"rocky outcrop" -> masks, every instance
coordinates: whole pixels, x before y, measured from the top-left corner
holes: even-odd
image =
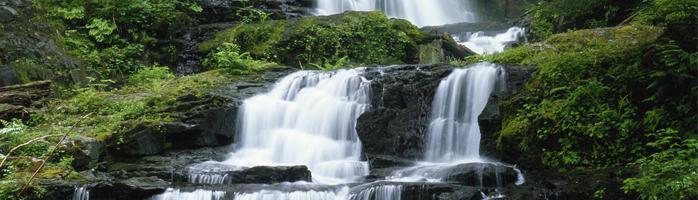
[[[454,66],[443,65],[405,65],[371,69],[367,72],[366,77],[371,80],[372,100],[372,109],[359,117],[356,128],[358,135],[363,143],[363,150],[367,156],[387,155],[407,159],[413,159],[421,157],[423,153],[426,129],[430,120],[431,102],[437,86],[441,79],[449,74],[449,70]],[[375,160],[369,156],[368,160]]]
[[[27,83],[33,81],[48,80],[52,80],[58,84],[71,83],[85,83],[86,74],[84,69],[79,66],[77,61],[65,52],[61,39],[54,34],[61,30],[45,20],[34,20],[38,12],[42,12],[34,7],[32,1],[28,0],[10,0],[0,2],[0,46],[0,86],[5,86],[22,83]]]
[[[201,97],[187,93],[177,98],[177,102],[169,107],[163,108],[162,112],[170,113],[175,120],[156,124],[137,124],[130,130],[125,132],[121,138],[115,137],[108,141],[110,155],[117,158],[124,157],[137,157],[155,155],[167,150],[188,149],[217,146],[231,144],[234,140],[236,128],[238,106],[242,104],[243,100],[254,95],[265,91],[280,77],[291,72],[294,69],[284,68],[279,68],[255,75],[240,76],[238,80],[222,85]]]
[[[228,179],[226,180],[228,183],[265,184],[279,183],[281,182],[312,181],[311,173],[306,166],[279,166],[275,167],[267,166],[258,166],[243,170],[230,172],[228,174]]]
[[[39,81],[26,84],[0,87],[0,119],[8,121],[14,119],[29,120],[29,111],[31,108],[42,107],[45,102],[45,100],[51,93],[51,81]]]
[[[414,159],[421,158],[425,147],[426,133],[431,116],[431,104],[437,87],[441,80],[449,74],[450,70],[458,66],[442,65],[403,65],[371,69],[367,72],[366,77],[372,81],[372,109],[360,116],[357,122],[357,132],[363,143],[365,155],[372,164],[372,168],[398,166],[405,162],[399,159]],[[480,116],[480,125],[483,138],[481,146],[481,151],[485,156],[497,154],[495,142],[495,134],[501,126],[499,108],[501,102],[524,85],[526,81],[534,74],[536,68],[516,67],[504,66],[507,75],[506,80],[505,90],[494,92],[490,98],[488,105]]]

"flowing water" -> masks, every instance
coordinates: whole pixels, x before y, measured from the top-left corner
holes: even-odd
[[[382,11],[387,15],[391,17],[406,19],[418,26],[433,26],[463,22],[474,22],[478,20],[475,15],[469,0],[316,0],[317,14],[322,15],[327,15],[336,14],[351,10],[354,11],[371,11],[378,10]]]
[[[493,64],[481,63],[465,69],[455,69],[448,77],[441,81],[436,92],[432,105],[432,120],[429,126],[427,137],[427,146],[424,161],[435,162],[451,163],[458,160],[479,160],[479,153],[481,133],[478,123],[478,117],[485,107],[489,99],[490,95],[503,71]]]
[[[74,200],[89,200],[90,198],[90,192],[88,188],[84,186],[80,186],[82,187],[76,187],[74,190],[73,195],[71,199]]]
[[[172,188],[161,194],[151,198],[155,200],[215,200],[226,199],[249,200],[280,200],[284,199],[329,200],[341,199],[362,200],[400,200],[404,189],[400,182],[441,182],[449,171],[464,163],[487,162],[479,156],[481,134],[478,122],[478,117],[487,104],[491,93],[504,79],[505,70],[493,64],[479,63],[463,69],[456,69],[439,84],[432,103],[431,122],[428,128],[426,147],[424,157],[418,165],[396,171],[387,179],[398,182],[351,188],[346,184],[356,182],[370,173],[368,163],[361,159],[362,145],[356,133],[356,119],[370,108],[370,81],[362,76],[363,69],[341,70],[335,72],[299,71],[286,76],[277,82],[271,91],[246,99],[239,111],[237,142],[227,160],[199,163],[189,168],[189,182],[198,185],[227,184],[229,172],[256,166],[279,166],[306,165],[312,173],[313,182],[282,183],[280,189],[275,185],[241,191],[236,190],[226,191],[198,189],[187,191]],[[350,10],[365,11],[380,10],[393,17],[406,19],[419,26],[438,25],[462,22],[476,22],[469,0],[316,0],[317,14],[324,15],[339,13]],[[478,54],[487,54],[499,52],[522,37],[524,29],[513,27],[506,32],[492,36],[481,32],[475,33],[461,43]],[[520,175],[516,184],[523,184],[523,177],[519,170],[512,167]]]
[[[484,32],[478,32],[471,34],[469,38],[465,41],[458,43],[465,46],[469,49],[478,54],[489,54],[501,52],[507,47],[523,38],[525,31],[523,28],[516,27],[512,27],[503,33],[499,33],[493,36],[486,35]]]

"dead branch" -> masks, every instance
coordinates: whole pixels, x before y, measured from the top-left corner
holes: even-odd
[[[20,144],[14,147],[8,151],[7,155],[5,155],[5,156],[0,163],[0,170],[2,170],[4,165],[6,161],[11,155],[13,152],[22,147],[33,143],[37,141],[42,140],[49,137],[60,136],[62,136],[59,134],[51,134],[53,135],[48,135],[35,138],[28,141],[22,144]]]
[[[91,115],[95,113],[93,112],[92,112],[85,115],[79,119],[78,120],[62,137],[56,144],[53,149],[50,150],[45,156],[41,164],[38,169],[34,172],[30,178],[24,185],[18,194],[18,197],[22,197],[21,196],[26,190],[31,183],[32,181],[39,172],[45,165],[47,161],[53,153],[57,149],[61,146],[60,145],[75,128],[85,119]]]

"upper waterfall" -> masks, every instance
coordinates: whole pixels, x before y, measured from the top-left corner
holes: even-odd
[[[469,0],[316,0],[317,14],[324,15],[336,14],[351,10],[356,11],[371,11],[378,10],[382,11],[387,15],[391,17],[406,19],[419,26],[433,26],[464,22],[474,22],[477,20]]]

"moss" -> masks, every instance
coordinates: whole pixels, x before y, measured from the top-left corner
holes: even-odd
[[[242,24],[222,31],[216,34],[213,39],[200,43],[197,48],[199,52],[210,52],[224,43],[231,43],[238,44],[243,52],[249,52],[253,57],[257,58],[270,59],[273,53],[274,47],[282,38],[285,28],[286,21],[268,21],[266,22],[251,24]]]
[[[424,42],[425,35],[415,26],[405,20],[389,19],[380,12],[348,12],[343,14],[330,16],[314,17],[284,21],[270,21],[248,24],[241,24],[218,33],[214,38],[199,45],[198,50],[203,53],[207,53],[223,43],[231,43],[239,45],[242,52],[249,52],[253,58],[292,65],[316,63],[322,66],[326,61],[331,63],[345,57],[353,64],[376,64],[415,63],[418,59],[418,45]]]

